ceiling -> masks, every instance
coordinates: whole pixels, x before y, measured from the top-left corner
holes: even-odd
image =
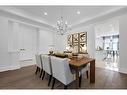
[[[112,13],[117,15],[118,14],[112,12],[115,12],[119,11],[120,14],[122,13],[118,10],[122,10],[127,11],[125,10],[124,9],[126,7],[118,6],[39,6],[35,5],[37,6],[32,5],[34,6],[30,6],[26,5],[28,6],[0,6],[0,10],[7,12],[7,13],[12,14],[16,16],[18,16],[26,21],[28,18],[29,22],[30,20],[33,21],[37,22],[40,26],[40,24],[44,25],[48,28],[52,28],[51,29],[55,26],[57,21],[60,17],[61,16],[63,16],[64,20],[68,22],[68,24],[72,26],[74,29],[74,27],[79,25],[85,22],[87,22],[93,19],[101,18],[102,17],[108,15]],[[47,15],[44,15],[44,12],[47,12]],[[77,14],[77,11],[81,12],[79,13],[81,14]]]
[[[49,24],[53,26],[56,25],[56,21],[60,18],[61,14],[63,16],[65,21],[67,21],[69,25],[74,25],[82,22],[87,20],[88,19],[96,17],[110,11],[114,9],[118,8],[120,7],[114,6],[13,6],[13,8],[15,8],[26,13],[39,19],[44,21],[44,22]],[[80,14],[77,14],[77,11],[80,11]],[[44,12],[47,12],[47,15],[44,15]]]

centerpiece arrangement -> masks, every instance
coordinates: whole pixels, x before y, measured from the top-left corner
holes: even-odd
[[[50,50],[49,53],[51,55],[53,55],[53,50]]]

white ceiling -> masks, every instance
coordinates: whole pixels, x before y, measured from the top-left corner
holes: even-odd
[[[44,20],[42,21],[53,26],[56,25],[56,22],[62,14],[63,18],[64,16],[65,21],[69,22],[68,23],[68,24],[73,25],[78,24],[82,22],[87,20],[88,19],[93,18],[108,12],[115,9],[119,8],[121,7],[115,6],[13,6],[13,8],[15,8],[21,11],[34,17],[34,18],[37,17],[35,18],[41,20],[39,21]],[[46,17],[43,12],[47,12],[48,14]],[[81,14],[79,15],[75,12],[80,11]]]

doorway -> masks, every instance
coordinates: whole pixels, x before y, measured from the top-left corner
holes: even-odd
[[[99,67],[112,70],[117,71],[118,71],[119,59],[119,25],[118,21],[111,21],[109,22],[105,22],[107,23],[100,24],[95,27],[95,42],[96,52],[95,56],[96,54],[97,66]]]

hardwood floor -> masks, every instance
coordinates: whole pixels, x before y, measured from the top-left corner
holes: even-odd
[[[0,72],[0,89],[50,89],[51,87],[52,81],[49,87],[48,86],[48,74],[42,81],[39,77],[39,73],[37,76],[35,73],[36,66],[29,66],[19,69],[10,71]],[[89,83],[89,79],[86,78],[86,75],[83,75],[81,87],[81,89],[126,89],[127,87],[127,75],[125,74],[120,73],[113,71],[108,70],[99,68],[96,68],[96,77],[95,84],[91,84]],[[56,80],[55,87],[53,88],[58,89],[63,89],[64,87],[65,86],[61,83],[57,81]],[[68,86],[68,89],[75,89],[75,81]]]

